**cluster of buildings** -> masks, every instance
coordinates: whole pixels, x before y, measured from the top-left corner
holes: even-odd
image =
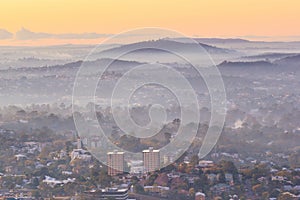
[[[160,151],[155,149],[153,149],[153,147],[148,148],[150,149],[143,150],[143,166],[140,166],[141,162],[135,163],[133,163],[132,168],[133,172],[136,173],[146,173],[160,169]],[[116,151],[112,151],[114,152],[108,152],[107,155],[108,175],[114,176],[123,173],[125,170],[124,152]]]
[[[142,151],[142,158],[130,160],[128,164],[130,168],[130,175],[123,174],[124,171],[128,171],[127,163],[128,159],[126,152],[116,150],[106,153],[108,169],[108,175],[114,176],[112,180],[116,180],[115,182],[111,182],[109,188],[99,184],[94,187],[85,188],[74,194],[68,194],[70,198],[97,199],[128,199],[133,198],[142,199],[146,196],[161,198],[172,198],[175,193],[184,197],[192,197],[197,200],[211,199],[213,197],[220,197],[225,195],[234,200],[239,199],[238,195],[243,197],[254,198],[262,194],[253,191],[253,186],[263,185],[265,192],[269,192],[271,197],[275,197],[270,191],[276,191],[280,195],[289,196],[297,200],[300,196],[299,176],[300,168],[281,168],[278,166],[267,163],[259,162],[266,168],[266,174],[251,176],[256,178],[250,178],[239,172],[236,174],[230,170],[223,170],[221,166],[211,160],[201,160],[196,163],[187,155],[180,164],[178,161],[172,170],[163,170],[159,172],[151,173],[147,173],[160,169],[162,165],[171,162],[174,158],[171,154],[162,156],[162,152],[151,147]],[[11,147],[13,155],[15,159],[10,159],[10,163],[3,168],[3,173],[0,173],[0,199],[36,199],[35,194],[41,187],[48,188],[51,193],[57,188],[64,190],[64,185],[75,183],[80,183],[79,178],[84,173],[86,177],[91,177],[90,170],[85,169],[93,167],[92,156],[84,147],[81,139],[77,137],[77,142],[72,143],[73,151],[68,151],[65,149],[51,149],[45,156],[45,162],[41,162],[39,157],[43,148],[50,144],[46,143],[30,142],[19,143]],[[37,172],[49,170],[53,169],[57,171],[51,173],[51,177],[47,172],[42,180],[38,174],[28,178],[23,173],[24,165],[20,165],[28,160],[33,160],[30,165],[32,172]],[[9,190],[6,183],[11,179],[13,184],[18,180],[22,179],[22,183],[14,186],[14,190]],[[236,190],[242,183],[244,187],[244,194],[239,194]],[[84,166],[75,160],[85,161],[89,165]],[[218,156],[229,156],[234,155],[222,152]],[[68,161],[71,157],[70,165],[60,163],[67,163],[62,161]],[[238,159],[238,156],[231,156],[233,160]],[[199,180],[206,180],[205,183],[199,182]],[[249,170],[248,173],[252,173],[257,172]],[[57,168],[50,167],[57,164]],[[203,187],[204,183],[209,187]],[[202,172],[200,177],[198,172]]]

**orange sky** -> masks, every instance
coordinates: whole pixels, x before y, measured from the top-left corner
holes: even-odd
[[[213,37],[238,37],[251,35],[260,36],[282,37],[293,36],[300,36],[300,1],[298,0],[211,0],[161,0],[6,0],[0,1],[0,29],[4,29],[10,32],[15,33],[23,27],[34,32],[61,33],[81,33],[86,32],[109,33],[118,33],[129,29],[141,27],[159,27],[173,29],[190,36]],[[0,43],[5,44],[14,43],[16,39],[0,40]]]

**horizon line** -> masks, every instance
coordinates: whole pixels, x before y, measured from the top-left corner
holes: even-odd
[[[85,39],[80,38],[68,39],[51,38],[39,39],[18,40],[16,39],[2,39],[1,42],[0,47],[46,47],[74,45],[75,46],[85,46],[83,45],[93,46],[101,44],[105,40],[110,37],[101,37],[103,38]],[[213,37],[205,36],[200,36],[195,35],[191,36],[187,36],[186,38],[194,39],[219,40],[244,40],[245,42],[277,43],[296,43],[300,42],[300,36],[243,36],[211,36]],[[111,43],[111,45],[117,44],[121,45],[124,44],[128,44],[132,42],[122,42],[120,43]],[[183,37],[175,37],[171,39],[179,39]],[[160,39],[165,39],[169,37],[159,38]],[[140,41],[148,41],[147,39]],[[117,34],[111,34],[112,36]],[[281,39],[285,37],[287,39]]]

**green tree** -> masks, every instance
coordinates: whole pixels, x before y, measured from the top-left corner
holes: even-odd
[[[99,181],[102,187],[108,187],[110,186],[112,181],[112,177],[108,175],[106,171],[105,170],[101,170],[99,177]]]
[[[222,171],[218,174],[218,181],[221,183],[226,183],[225,173]]]
[[[267,192],[263,192],[262,194],[262,198],[265,200],[268,200],[270,196],[269,193],[270,192],[265,191]]]
[[[194,199],[195,197],[195,189],[194,188],[190,188],[189,191],[189,197]]]
[[[139,184],[137,184],[134,186],[136,193],[143,194],[145,193],[144,188]]]

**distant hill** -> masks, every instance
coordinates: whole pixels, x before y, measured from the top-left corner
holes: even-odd
[[[217,66],[219,67],[267,67],[272,66],[274,65],[270,62],[266,61],[262,61],[246,62],[234,62],[228,61],[224,61]]]
[[[249,56],[245,56],[241,57],[241,59],[252,60],[268,60],[272,61],[284,58],[289,56],[298,55],[294,53],[263,53],[261,54],[253,55]]]
[[[225,39],[221,38],[195,38],[193,39],[199,42],[208,43],[250,43],[251,41],[243,39],[237,38],[223,38]]]
[[[275,61],[274,63],[278,64],[279,65],[287,65],[300,66],[300,54],[296,54],[298,55],[289,56]]]
[[[213,44],[217,44],[234,43],[251,43],[251,41],[243,39],[237,38],[190,38],[165,38],[168,40],[180,42],[185,43],[191,43],[193,41],[200,42],[198,43]]]
[[[251,75],[255,73],[257,77],[258,76],[261,76],[265,74],[276,74],[289,71],[291,72],[295,72],[300,70],[300,55],[296,55],[294,56],[289,56],[272,62],[264,60],[254,61],[224,61],[218,65],[217,65],[220,70],[221,71],[233,75],[233,74],[238,75],[242,73],[246,72]]]
[[[152,40],[122,45],[118,47],[113,48],[94,53],[92,56],[93,59],[104,58],[115,58],[125,60],[134,60],[140,62],[157,63],[155,62],[166,63],[186,63],[186,60],[180,56],[188,55],[189,59],[197,62],[204,66],[208,66],[212,64],[211,58],[216,62],[220,62],[223,60],[238,56],[238,52],[229,49],[212,46],[202,43],[186,43],[165,39],[160,39],[158,40]],[[167,49],[172,51],[176,50],[179,55],[175,54],[172,52],[168,52],[162,49]],[[208,57],[207,53],[211,56],[211,57]]]
[[[159,49],[161,48],[166,48],[175,49],[181,52],[195,52],[199,49],[199,45],[203,47],[207,52],[212,53],[232,53],[236,51],[227,49],[223,48],[220,48],[212,46],[202,43],[194,44],[196,43],[189,43],[179,42],[171,40],[165,39],[159,39],[161,40],[156,40],[146,41],[130,44],[124,45],[106,50],[102,51],[101,54],[108,55],[110,54],[123,53],[129,52],[135,49],[140,49],[135,51],[135,53],[144,52],[154,52],[161,53],[165,51],[161,50]],[[149,48],[145,49],[145,47],[146,46]]]
[[[49,72],[50,71],[63,70],[67,69],[71,70],[72,69],[76,70],[79,69],[82,64],[99,67],[104,66],[111,64],[110,67],[112,67],[115,69],[126,69],[126,67],[131,67],[139,65],[144,63],[137,62],[135,61],[115,60],[107,58],[101,58],[103,59],[99,59],[92,61],[85,61],[85,62],[81,60],[60,65],[45,66],[39,67],[29,67],[19,68],[15,68],[0,70],[0,72],[12,71],[19,72],[24,71],[28,72],[39,71],[43,71],[45,70]]]
[[[222,75],[228,76],[245,77],[252,78],[254,77],[262,80],[266,78],[266,76],[270,76],[276,74],[277,74],[285,70],[285,68],[272,63],[271,62],[263,61],[244,62],[240,61],[235,62],[231,61],[225,61],[217,65],[217,66],[220,71]]]

